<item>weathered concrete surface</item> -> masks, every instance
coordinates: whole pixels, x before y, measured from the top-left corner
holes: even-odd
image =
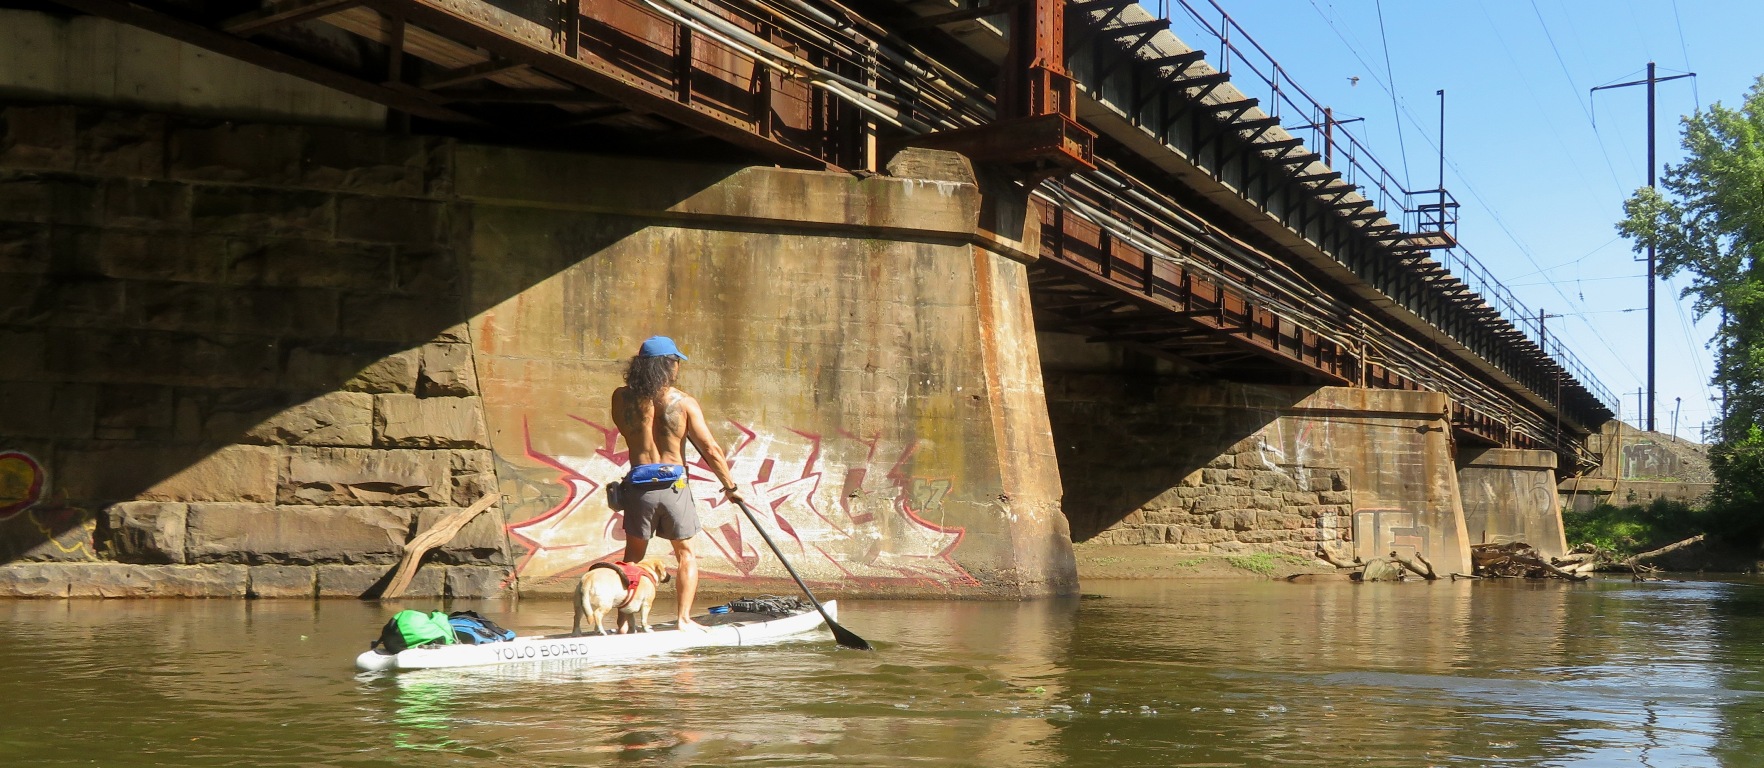
[[[1602,503],[1617,505],[1648,504],[1658,499],[1699,505],[1713,488],[1714,478],[1709,463],[1707,445],[1685,441],[1666,434],[1642,430],[1613,419],[1588,439],[1588,447],[1603,457],[1601,465],[1590,473],[1562,480],[1558,486],[1562,507],[1569,512],[1585,512]]]
[[[365,127],[384,125],[385,107],[292,76],[273,72],[146,30],[91,16],[72,17],[26,10],[0,9],[0,98],[66,101],[223,116],[238,119],[296,119]],[[123,140],[93,159],[112,167],[154,162],[158,148],[152,144],[134,145]]]
[[[1467,533],[1472,544],[1523,542],[1531,545],[1546,557],[1563,557],[1567,551],[1559,500],[1556,490],[1556,454],[1549,451],[1486,448],[1459,452],[1458,484]]]
[[[568,588],[557,578],[623,547],[598,488],[623,470],[604,404],[640,339],[672,334],[693,355],[682,384],[704,402],[741,480],[795,565],[830,593],[1016,596],[1072,592],[1075,581],[1021,260],[1037,242],[1007,194],[986,197],[960,157],[919,156],[929,180],[651,162],[468,146],[451,141],[48,106],[0,108],[0,398],[0,561],[140,565],[107,582],[106,595],[178,566],[268,568],[200,582],[232,595],[358,595],[383,578],[416,528],[493,492],[505,498],[422,568],[420,590],[437,595]],[[784,572],[746,524],[701,481],[706,575],[757,589],[785,589]],[[126,132],[131,164],[99,162]],[[139,586],[140,594],[181,594],[193,588]]]
[[[491,304],[471,322],[478,374],[505,497],[514,500],[510,532],[526,551],[516,564],[523,590],[569,590],[567,575],[623,548],[617,517],[603,504],[601,487],[628,469],[612,429],[606,401],[641,339],[667,333],[684,346],[683,387],[704,402],[716,438],[728,448],[735,477],[803,577],[834,591],[871,594],[1032,595],[1072,591],[1075,581],[1035,356],[1024,265],[968,244],[975,234],[980,194],[972,180],[912,180],[752,168],[724,168],[459,148],[455,193],[476,202],[472,241],[474,303]],[[710,473],[692,470],[704,531],[700,569],[711,580],[784,582],[788,575],[736,508],[721,504]],[[654,181],[610,187],[605,177]]]
[[[1198,382],[1152,368],[1124,370],[1119,360],[1061,357],[1044,368],[1050,413],[1075,540],[1110,544],[1152,545],[1216,553],[1273,552],[1307,556],[1321,545],[1362,559],[1385,555],[1394,550],[1424,553],[1440,572],[1468,571],[1468,548],[1451,449],[1443,394],[1342,388],[1298,388]],[[1051,338],[1043,350],[1071,348]]]

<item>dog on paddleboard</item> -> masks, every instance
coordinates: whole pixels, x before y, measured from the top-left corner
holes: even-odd
[[[604,620],[606,614],[616,611],[615,628],[621,634],[650,631],[649,614],[655,599],[658,584],[668,582],[671,576],[659,558],[650,558],[637,563],[595,563],[580,579],[575,590],[573,634],[581,634],[585,617],[592,616],[597,634],[605,635]]]

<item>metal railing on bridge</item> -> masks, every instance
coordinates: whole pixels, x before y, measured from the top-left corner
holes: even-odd
[[[1214,0],[1153,0],[1158,17],[1186,27],[1186,31],[1218,45],[1217,68],[1231,77],[1233,86],[1251,96],[1262,96],[1249,90],[1266,89],[1265,111],[1291,133],[1309,132],[1308,143],[1323,155],[1325,164],[1343,174],[1343,180],[1359,187],[1361,194],[1391,216],[1416,248],[1437,251],[1439,264],[1471,288],[1516,328],[1530,329],[1544,355],[1585,386],[1604,405],[1615,410],[1617,399],[1581,361],[1557,339],[1546,337],[1542,321],[1457,240],[1457,201],[1445,188],[1412,190],[1378,160],[1367,144],[1289,75],[1283,66]],[[1296,117],[1307,122],[1286,126],[1282,115]]]

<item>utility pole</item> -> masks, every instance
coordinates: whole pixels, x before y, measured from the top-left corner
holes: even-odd
[[[1655,365],[1656,269],[1657,265],[1655,245],[1651,241],[1647,248],[1647,399],[1644,410],[1647,430],[1654,431],[1656,426],[1654,409],[1655,391]],[[1655,131],[1655,91],[1658,83],[1695,76],[1695,72],[1660,78],[1656,76],[1656,63],[1650,60],[1647,65],[1647,76],[1644,80],[1594,87],[1590,92],[1640,85],[1646,85],[1647,99],[1648,186],[1651,191],[1656,187]]]
[[[1676,442],[1677,437],[1676,433],[1678,424],[1678,417],[1682,399],[1681,397],[1675,397],[1675,405],[1673,413],[1672,426],[1673,441]]]
[[[1555,395],[1552,403],[1555,407],[1555,428],[1554,432],[1556,444],[1561,445],[1561,369],[1556,366],[1551,366],[1555,389]],[[1538,344],[1546,359],[1550,359],[1547,345],[1546,319],[1550,318],[1563,317],[1558,314],[1548,314],[1541,307],[1537,314],[1538,331],[1539,335]]]
[[[1296,126],[1289,130],[1294,131],[1321,128],[1323,132],[1322,142],[1323,146],[1324,164],[1333,167],[1334,163],[1334,127],[1364,121],[1364,117],[1353,117],[1339,120],[1334,118],[1332,108],[1324,107],[1322,111],[1322,122],[1301,126]]]
[[[1564,316],[1559,314],[1547,314],[1544,310],[1540,308],[1537,315],[1539,337],[1538,346],[1548,357],[1547,340],[1547,334],[1545,322],[1547,318],[1558,318]]]
[[[1439,183],[1438,187],[1439,197],[1441,230],[1444,231],[1446,194],[1444,182],[1445,160],[1445,94],[1443,89],[1438,89],[1436,93],[1440,100],[1439,110],[1440,114],[1438,131],[1439,159]]]

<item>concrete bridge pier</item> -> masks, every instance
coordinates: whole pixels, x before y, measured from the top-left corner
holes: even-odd
[[[1458,483],[1463,505],[1466,528],[1472,544],[1523,542],[1535,547],[1544,557],[1562,557],[1567,550],[1556,477],[1557,455],[1549,451],[1493,448],[1462,450],[1458,458]]]
[[[571,574],[623,551],[622,531],[601,490],[629,467],[606,408],[629,357],[650,334],[673,335],[690,355],[681,385],[701,399],[745,493],[798,571],[829,594],[1028,596],[1074,592],[1076,578],[1041,384],[1025,264],[1038,249],[1032,217],[984,194],[963,158],[920,150],[904,155],[893,177],[548,152],[293,123],[250,123],[50,104],[0,107],[0,478],[0,596],[356,596],[373,591],[417,532],[490,492],[501,498],[419,571],[412,598],[568,591]],[[701,566],[709,591],[793,589],[777,559],[700,468]]]
[[[1440,573],[1469,570],[1469,552],[1451,447],[1446,395],[1426,392],[1338,387],[1301,387],[1198,381],[1180,376],[1169,363],[1059,334],[1042,334],[1046,389],[1074,540],[1109,545],[1152,545],[1168,550],[1228,554],[1280,552],[1306,558],[1320,545],[1344,556],[1379,557],[1394,551],[1424,554]]]

